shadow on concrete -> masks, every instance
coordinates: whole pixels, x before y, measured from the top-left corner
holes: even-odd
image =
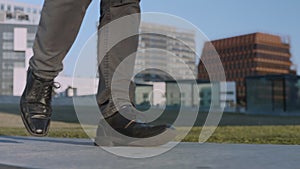
[[[59,140],[59,138],[52,138],[44,137],[46,138],[31,137],[27,137],[9,136],[1,136],[1,138],[6,138],[11,140],[6,140],[8,144],[9,142],[14,143],[24,143],[19,141],[34,141],[43,142],[58,143],[65,144],[76,145],[91,146],[95,146],[93,142],[91,141],[89,142],[85,141],[75,140],[67,139]],[[0,138],[0,142],[1,144],[1,140]],[[5,143],[5,139],[3,142]]]
[[[14,143],[12,144],[24,143],[22,142],[14,141],[10,140],[6,140],[0,139],[0,143]]]
[[[0,169],[33,169],[35,168],[21,167],[15,166],[3,164],[0,164]]]

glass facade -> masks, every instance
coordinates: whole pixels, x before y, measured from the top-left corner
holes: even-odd
[[[208,111],[210,107],[215,108],[220,108],[220,84],[218,83],[200,82],[195,83],[192,81],[185,80],[187,81],[181,81],[177,82],[171,81],[166,82],[166,100],[167,106],[175,107],[179,106],[188,107],[199,107],[200,110]]]
[[[254,114],[274,114],[287,115],[300,114],[300,91],[299,93],[300,85],[300,76],[288,75],[267,75],[269,76],[248,77],[246,78],[247,98],[247,113]]]
[[[285,83],[287,99],[286,100],[286,111],[288,112],[295,113],[299,113],[300,115],[300,77],[288,79]]]

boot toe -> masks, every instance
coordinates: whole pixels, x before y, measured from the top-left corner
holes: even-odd
[[[47,134],[48,132],[49,127],[50,123],[50,120],[48,119],[41,119],[35,118],[31,118],[28,120],[29,128],[30,130],[33,135],[39,136],[43,136]]]

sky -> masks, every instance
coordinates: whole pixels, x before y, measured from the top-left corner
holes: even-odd
[[[211,40],[251,33],[256,32],[261,32],[274,34],[284,36],[289,36],[291,40],[290,44],[291,46],[292,60],[298,67],[298,74],[300,74],[300,0],[142,0],[141,2],[142,12],[160,12],[174,15],[184,19],[196,26]],[[81,49],[89,38],[96,30],[96,26],[99,16],[99,0],[93,0],[87,12],[78,36],[73,46],[64,61],[64,74],[68,75],[72,75],[75,64]],[[42,4],[44,0],[14,0],[20,2],[24,2],[34,4]]]

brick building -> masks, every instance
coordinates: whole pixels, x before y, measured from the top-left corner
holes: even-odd
[[[250,34],[227,38],[223,39],[215,40],[210,43],[206,43],[203,49],[201,60],[198,66],[198,79],[207,80],[209,79],[206,69],[210,67],[214,67],[214,62],[209,60],[217,58],[215,55],[219,54],[221,60],[225,71],[227,81],[235,81],[237,88],[237,98],[239,103],[243,105],[245,104],[245,77],[250,76],[254,76],[274,74],[295,74],[295,71],[291,70],[291,66],[292,66],[290,50],[289,39],[274,35],[262,33],[254,33]],[[217,75],[221,72],[212,72],[213,75]],[[204,63],[206,63],[204,68]]]

